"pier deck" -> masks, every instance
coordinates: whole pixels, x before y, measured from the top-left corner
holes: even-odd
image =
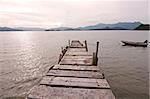
[[[94,60],[95,62],[93,55],[95,54],[90,54],[88,51],[87,47],[87,43],[83,44],[79,41],[77,40],[75,40],[70,43],[69,42],[69,46],[62,50],[62,54],[60,56],[59,63],[51,68],[43,78],[40,83],[40,84],[32,88],[27,98],[30,99],[115,99],[115,97],[112,92],[108,83],[104,76],[104,75],[100,68],[94,64]]]

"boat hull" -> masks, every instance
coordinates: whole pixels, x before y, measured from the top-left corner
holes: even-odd
[[[148,45],[148,43],[140,42],[136,42],[124,41],[120,41],[125,44],[123,45],[126,46],[133,46],[137,47],[135,46],[140,47],[147,47]]]

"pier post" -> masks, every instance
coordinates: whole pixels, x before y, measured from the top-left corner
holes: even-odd
[[[68,40],[69,48],[70,46],[70,40]]]
[[[97,42],[96,48],[96,52],[93,53],[93,63],[92,61],[93,65],[97,66],[98,62],[98,54],[99,42]]]
[[[59,59],[58,64],[60,62],[63,56],[62,54],[59,55]]]
[[[97,61],[96,54],[97,53],[93,52],[93,58],[92,63],[95,67],[97,65]]]
[[[87,41],[85,39],[85,46],[87,52],[88,50],[87,45]]]
[[[99,42],[97,42],[96,51],[96,58],[98,56],[98,52],[99,46]]]

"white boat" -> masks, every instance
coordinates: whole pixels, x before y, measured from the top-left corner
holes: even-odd
[[[133,46],[137,47],[135,46],[147,47],[148,45],[148,40],[143,41],[145,42],[139,42],[127,41],[120,41],[125,44],[124,45],[124,46],[128,45],[129,46]]]

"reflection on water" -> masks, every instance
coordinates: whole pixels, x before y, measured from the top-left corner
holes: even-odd
[[[0,97],[19,96],[25,96],[28,91],[36,84],[40,81],[43,75],[47,72],[48,68],[57,62],[60,51],[61,46],[67,45],[69,39],[74,39],[87,40],[91,52],[95,51],[95,47],[96,41],[100,41],[99,58],[99,64],[103,69],[113,91],[117,97],[117,99],[148,99],[148,72],[149,74],[148,67],[148,54],[149,48],[121,46],[120,40],[128,40],[143,41],[148,39],[148,32],[144,31],[62,31],[54,32],[50,31],[46,32],[29,32],[23,31],[25,32],[0,32]]]

